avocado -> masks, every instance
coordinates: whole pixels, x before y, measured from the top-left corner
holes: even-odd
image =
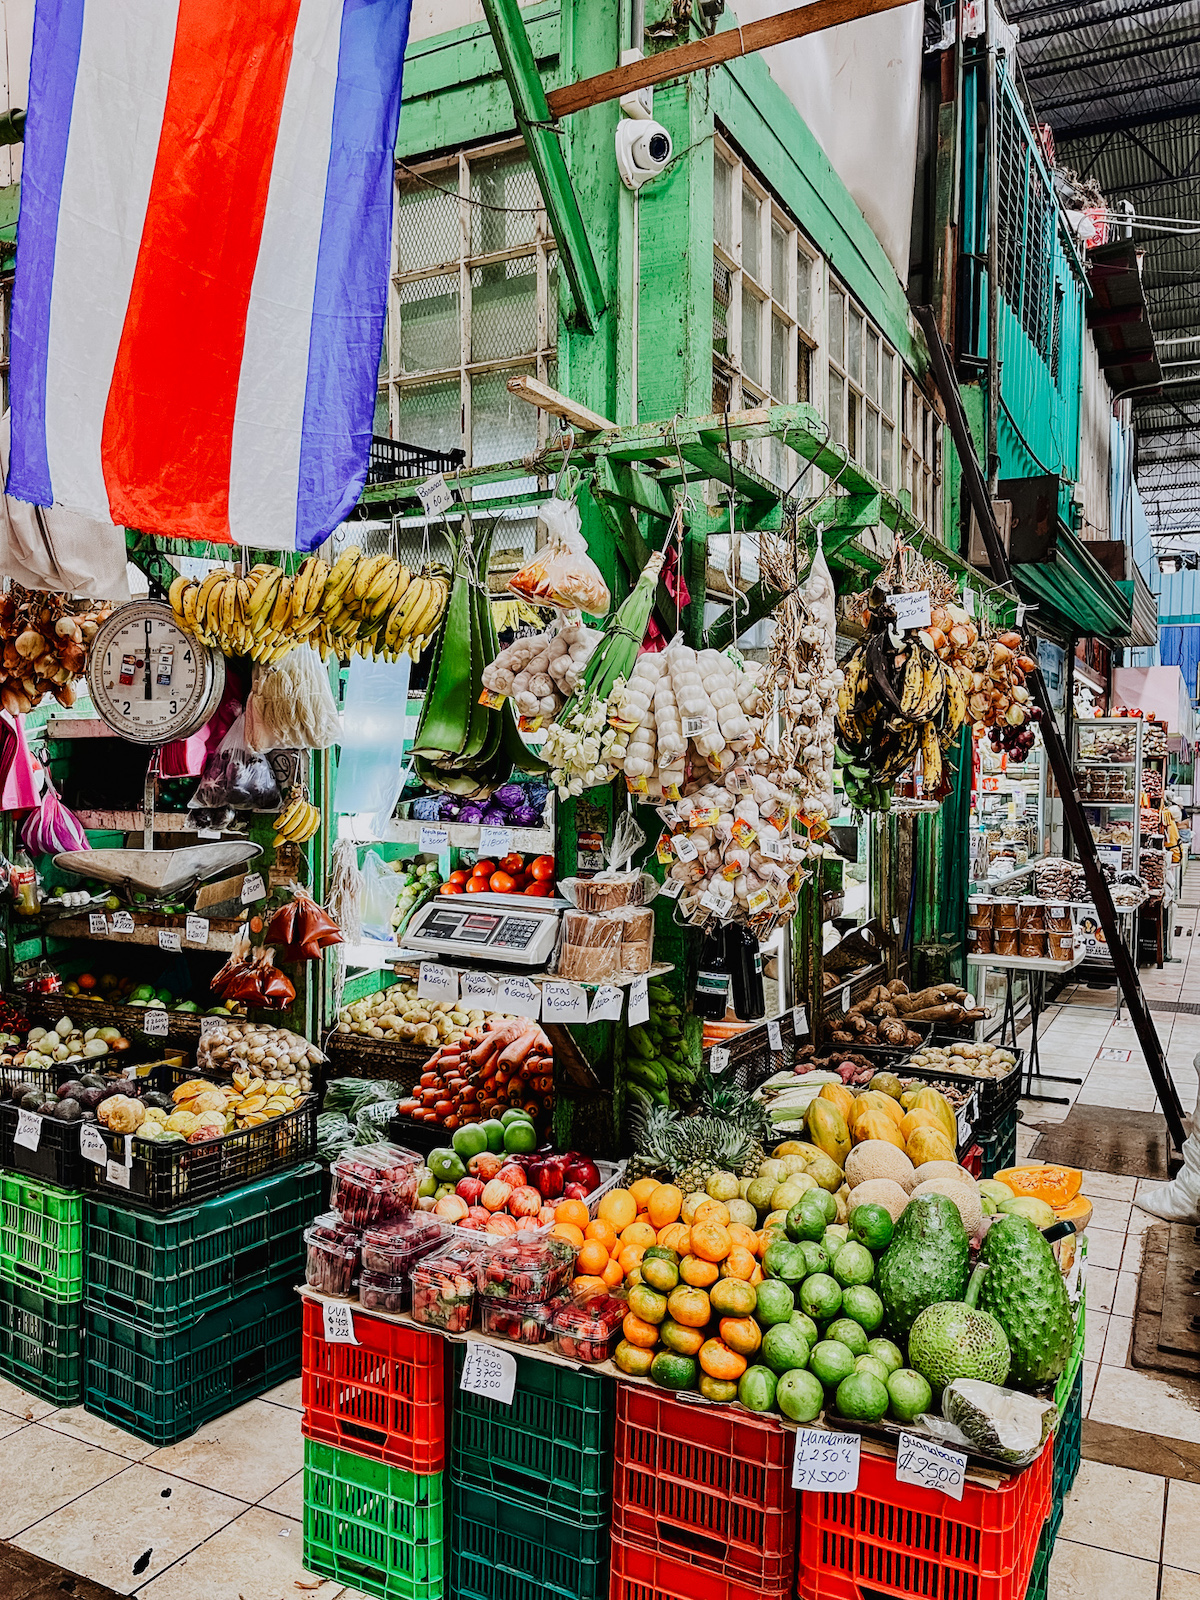
[[[20,1102],[20,1108],[33,1111],[40,1111],[44,1096],[40,1090],[35,1089],[23,1096]]]

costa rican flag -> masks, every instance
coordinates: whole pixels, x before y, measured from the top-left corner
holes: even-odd
[[[411,0],[37,0],[24,154],[11,346],[12,450],[7,492],[24,500],[170,536],[307,552],[322,542],[356,502],[366,477],[390,270],[394,152]]]

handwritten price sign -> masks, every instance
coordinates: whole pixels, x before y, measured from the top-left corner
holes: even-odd
[[[792,1481],[792,1489],[850,1493],[858,1486],[860,1467],[860,1436],[856,1433],[836,1433],[823,1430],[801,1428],[797,1432]]]
[[[957,1500],[962,1499],[967,1459],[965,1454],[947,1449],[929,1440],[902,1432],[898,1449],[896,1476],[898,1482],[903,1482],[942,1492]]]
[[[506,1405],[512,1405],[517,1373],[516,1359],[512,1354],[472,1340],[467,1341],[467,1350],[459,1390],[484,1396]]]

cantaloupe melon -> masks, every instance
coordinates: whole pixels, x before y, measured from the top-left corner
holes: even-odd
[[[845,1178],[851,1190],[866,1182],[879,1179],[890,1179],[906,1190],[913,1184],[914,1167],[904,1152],[890,1141],[865,1140],[855,1146],[845,1163]]]
[[[1064,1205],[1054,1207],[1056,1220],[1072,1222],[1078,1235],[1085,1232],[1090,1223],[1093,1210],[1091,1202],[1080,1192]]]

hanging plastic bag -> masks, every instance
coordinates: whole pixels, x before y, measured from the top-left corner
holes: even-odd
[[[189,810],[227,808],[275,813],[283,802],[270,765],[265,756],[248,750],[245,740],[245,713],[234,721],[216,753],[206,764],[199,787],[189,802]]]
[[[364,817],[377,837],[390,820],[403,786],[402,756],[411,661],[405,656],[395,663],[352,657],[345,692],[345,709],[335,793],[335,810],[341,815]]]
[[[246,708],[246,740],[248,749],[259,752],[281,749],[326,749],[340,741],[341,729],[327,671],[316,650],[301,645],[276,664],[255,666],[251,692]]]
[[[564,610],[577,609],[594,616],[604,616],[610,608],[611,596],[602,574],[588,553],[582,531],[579,511],[573,503],[550,498],[538,510],[538,536],[546,541],[535,557],[511,578],[508,585],[510,590],[535,604],[552,606]]]
[[[34,855],[87,850],[91,848],[84,829],[78,818],[61,801],[48,774],[45,789],[39,806],[30,813],[23,825],[21,832],[22,840],[29,852]]]
[[[396,904],[402,891],[400,875],[373,849],[365,855],[362,866],[363,886],[361,905],[361,928],[365,938],[386,942],[396,943],[392,920]]]
[[[244,707],[247,692],[243,679],[227,663],[225,687],[216,711],[204,725],[186,739],[172,741],[163,746],[160,761],[160,773],[163,778],[184,777],[200,777],[210,755],[217,750],[232,724]]]
[[[0,752],[0,758],[3,762],[3,777],[0,783],[0,809],[8,811],[25,810],[37,806],[39,802],[41,768],[30,752],[25,736],[23,717],[1,712],[0,721],[6,733]]]

